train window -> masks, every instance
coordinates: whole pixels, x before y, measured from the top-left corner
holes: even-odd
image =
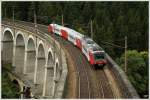
[[[71,35],[68,36],[72,39],[75,40],[73,36]]]
[[[93,51],[97,51],[102,50],[101,48],[97,47],[93,47]]]
[[[59,33],[60,31],[60,30],[55,28],[54,31],[54,33]]]
[[[53,30],[58,31],[60,30],[56,28]]]
[[[87,40],[87,44],[94,44],[94,41],[90,40]]]
[[[94,56],[95,60],[105,59],[104,58],[104,53],[95,53]]]

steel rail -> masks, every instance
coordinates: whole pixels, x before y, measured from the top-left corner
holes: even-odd
[[[78,74],[79,75],[78,77],[79,77],[79,98],[82,98],[82,92],[81,91],[84,91],[82,90],[83,87],[82,87],[82,84],[81,83],[84,81],[85,82],[86,82],[88,87],[87,87],[87,91],[86,92],[89,92],[87,93],[87,96],[89,98],[91,97],[90,81],[89,81],[89,76],[88,77],[87,70],[83,66],[82,69],[77,65],[76,69],[77,68],[79,74]],[[74,57],[74,60],[76,60],[77,62],[79,62],[79,60],[81,61],[81,59],[77,59]],[[72,50],[70,50],[71,53],[75,53],[73,52],[74,50],[72,49]],[[84,88],[86,88],[85,86]],[[83,70],[82,70],[83,69]],[[82,77],[81,76],[82,76]],[[85,91],[85,90],[84,90]]]

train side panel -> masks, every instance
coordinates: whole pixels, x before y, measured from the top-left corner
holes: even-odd
[[[92,64],[93,66],[94,62],[94,57],[92,53],[90,51],[89,53],[89,57],[90,61],[89,59],[90,64]]]
[[[76,37],[72,35],[71,32],[68,32],[68,41],[69,41],[75,45],[76,45],[75,38]]]
[[[87,48],[83,45],[82,48],[82,52],[86,57],[89,62],[90,60]]]

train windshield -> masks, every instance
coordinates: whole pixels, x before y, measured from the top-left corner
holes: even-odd
[[[90,40],[87,40],[87,44],[94,44],[94,41]]]
[[[104,53],[94,53],[94,59],[96,60],[100,60],[104,59]]]

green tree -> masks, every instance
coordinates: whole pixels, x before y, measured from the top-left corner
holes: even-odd
[[[20,96],[19,89],[20,88],[15,85],[17,84],[12,83],[6,71],[4,69],[2,72],[2,98],[8,98],[6,99],[11,98],[11,99],[14,98],[19,98]]]
[[[148,52],[144,51],[145,52],[139,52],[135,50],[128,50],[127,53],[127,74],[129,78],[129,79],[133,85],[134,86],[141,97],[144,97],[144,95],[148,95]],[[120,64],[123,69],[124,69],[124,54],[121,54],[123,55],[119,58],[117,62]]]

